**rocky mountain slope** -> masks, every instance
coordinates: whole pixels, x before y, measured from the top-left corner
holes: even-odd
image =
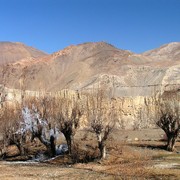
[[[75,46],[70,46],[62,50],[49,55],[41,56],[37,58],[27,56],[20,60],[11,63],[0,65],[0,100],[4,98],[6,102],[11,102],[15,100],[21,101],[22,93],[24,89],[27,96],[40,96],[40,93],[45,90],[52,94],[54,92],[61,91],[54,94],[62,96],[66,93],[66,97],[74,98],[77,90],[84,92],[91,91],[97,88],[102,88],[107,91],[114,101],[114,106],[119,114],[119,123],[116,127],[135,128],[145,128],[154,126],[151,116],[153,117],[155,111],[154,100],[154,94],[157,92],[171,92],[168,90],[174,90],[174,92],[179,93],[180,85],[180,43],[172,43],[162,46],[159,48],[140,54],[136,54],[130,51],[118,49],[112,45],[102,42],[96,43],[86,43]],[[81,101],[81,105],[86,104],[86,98],[83,93],[79,93],[79,98]],[[85,118],[81,122],[81,127],[85,127],[87,123]]]
[[[180,57],[180,42],[172,42],[174,43],[170,43],[162,46],[156,49],[148,51],[142,54],[149,57],[150,57],[155,60],[158,61],[156,60],[165,61],[179,61]]]
[[[32,47],[27,46],[21,43],[15,42],[17,43],[7,42],[0,42],[0,65],[15,62],[25,58],[38,58],[47,55],[47,54],[43,52]]]
[[[140,54],[136,54],[130,51],[118,49],[111,45],[104,42],[100,42],[96,43],[86,43],[75,46],[71,46],[50,55],[42,56],[44,54],[34,50],[28,52],[26,57],[39,56],[38,60],[34,60],[31,58],[22,58],[14,56],[14,62],[16,58],[20,60],[4,66],[1,66],[0,71],[0,83],[5,85],[6,87],[19,89],[22,88],[34,91],[44,90],[49,91],[58,91],[62,89],[85,90],[101,87],[107,90],[113,96],[119,97],[124,96],[149,96],[158,91],[163,91],[168,88],[173,88],[179,86],[180,82],[180,43],[172,43],[150,51]],[[2,52],[0,52],[0,59],[2,59]]]

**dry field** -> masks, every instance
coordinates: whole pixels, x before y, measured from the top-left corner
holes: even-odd
[[[176,142],[176,152],[168,152],[163,149],[165,142],[161,141],[163,136],[163,132],[158,129],[154,129],[150,130],[130,131],[114,131],[110,138],[108,142],[108,151],[107,159],[101,161],[95,160],[91,162],[87,163],[80,163],[72,164],[67,155],[63,157],[61,156],[51,160],[44,162],[39,163],[35,162],[14,162],[0,161],[0,168],[1,170],[0,179],[11,179],[15,180],[28,179],[94,179],[180,179],[180,142]],[[96,144],[94,140],[95,137],[90,133],[85,135],[83,131],[79,131],[75,138],[75,140],[83,150],[91,149],[95,148]]]

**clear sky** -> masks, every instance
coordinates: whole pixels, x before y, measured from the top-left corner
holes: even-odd
[[[127,49],[137,53],[158,47],[163,44],[180,41],[180,0],[0,0],[0,41],[4,41],[21,42],[49,53],[62,49],[67,46],[87,42],[91,42],[104,41],[114,45],[119,48],[123,49]]]

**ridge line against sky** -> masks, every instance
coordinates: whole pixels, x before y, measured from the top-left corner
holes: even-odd
[[[0,0],[0,20],[1,24],[0,37],[0,41],[21,42],[39,49],[45,52],[50,53],[60,50],[72,44],[80,44],[86,42],[92,42],[105,41],[121,49],[126,49],[136,53],[140,53],[160,46],[172,42],[180,42],[180,0],[52,0]]]

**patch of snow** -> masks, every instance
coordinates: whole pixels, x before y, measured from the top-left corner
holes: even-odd
[[[68,146],[66,144],[63,144],[56,146],[56,155],[61,155],[67,152],[68,150]]]
[[[6,164],[12,164],[10,165],[15,164],[37,164],[38,162],[30,160],[28,161],[4,161],[1,163]]]
[[[166,164],[157,164],[152,167],[156,168],[167,169],[171,168],[175,168],[175,166],[180,166],[180,164],[176,163],[168,163]]]

